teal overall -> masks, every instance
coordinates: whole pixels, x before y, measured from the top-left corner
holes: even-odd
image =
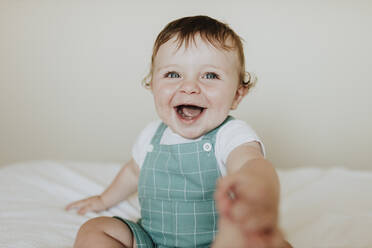
[[[141,208],[141,219],[137,224],[127,220],[123,220],[131,229],[135,237],[138,247],[156,247],[160,248],[173,247],[210,247],[217,233],[218,214],[215,206],[214,195],[217,180],[221,175],[215,156],[215,143],[217,130],[232,117],[228,117],[220,126],[206,134],[199,141],[188,143],[172,145],[164,145],[159,142],[167,126],[161,123],[151,141],[151,147],[147,154],[140,173],[138,187],[138,195]]]

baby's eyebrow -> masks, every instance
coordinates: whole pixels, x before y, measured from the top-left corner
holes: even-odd
[[[203,64],[199,67],[204,68],[209,67],[223,72],[226,73],[228,72],[224,69],[225,68],[220,67],[210,64]],[[158,72],[167,68],[172,67],[179,67],[179,65],[177,64],[171,64],[163,66],[162,66],[156,69],[155,72]]]
[[[200,66],[203,68],[212,68],[218,72],[219,73],[225,74],[225,75],[229,74],[229,70],[227,70],[223,67],[215,66],[217,65],[208,64],[204,64]]]
[[[205,67],[211,67],[217,70],[219,70],[225,72],[224,68],[220,67],[210,64],[204,64],[200,66]]]

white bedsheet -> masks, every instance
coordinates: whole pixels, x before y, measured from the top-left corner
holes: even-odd
[[[65,205],[72,201],[95,194],[101,193],[110,182],[120,168],[120,164],[78,163],[72,163],[49,161],[36,161],[0,167],[0,248],[31,248],[72,247],[73,241],[79,226],[91,217],[102,215],[110,216],[117,215],[132,219],[139,218],[138,202],[135,196],[129,200],[107,211],[98,214],[90,213],[86,216],[79,216],[73,211],[68,212],[64,211]],[[281,225],[288,239],[295,248],[372,248],[372,171],[355,171],[339,168],[325,170],[313,168],[302,168],[304,169],[278,170],[282,186],[281,215]]]

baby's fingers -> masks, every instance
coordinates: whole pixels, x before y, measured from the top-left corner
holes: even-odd
[[[84,215],[91,210],[92,210],[92,206],[93,205],[89,204],[85,206],[80,208],[77,212],[79,215]]]
[[[69,204],[64,208],[67,210],[67,211],[71,209],[80,209],[86,205],[88,204],[88,200],[87,199],[83,199],[83,200],[76,201]]]
[[[77,207],[82,200],[78,201],[76,201],[69,204],[65,207],[65,210],[68,211],[72,209],[73,208],[77,208]]]
[[[241,201],[237,201],[231,206],[229,215],[232,220],[239,224],[242,229],[246,232],[253,232],[266,230],[266,231],[276,227],[277,221],[276,213],[274,212],[266,211],[258,206],[246,204],[245,202]]]
[[[226,176],[226,177],[219,179],[217,185],[217,189],[216,196],[219,197],[225,196],[229,194],[235,186],[236,182],[237,181],[233,179],[235,178],[231,176]]]
[[[215,193],[215,200],[216,198],[218,208],[221,214],[226,216],[229,215],[229,211],[233,203],[233,196],[232,192],[234,192],[235,182],[229,178],[225,177],[227,178],[220,179],[218,182],[217,189]]]

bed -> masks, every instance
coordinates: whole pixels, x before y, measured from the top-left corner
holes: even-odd
[[[104,212],[98,213],[90,213],[85,216],[79,216],[73,211],[66,212],[63,207],[70,202],[101,192],[108,185],[120,168],[121,164],[109,163],[91,163],[47,161],[32,161],[0,167],[0,248],[31,248],[72,247],[75,235],[80,225],[90,218],[103,215],[108,216],[118,215],[131,219],[139,218],[138,201],[135,195],[128,200]],[[294,247],[303,248],[368,248],[372,247],[372,171],[357,171],[339,167],[329,169],[311,168],[302,168],[278,171],[281,182],[281,192],[280,219],[282,228],[288,239]]]

